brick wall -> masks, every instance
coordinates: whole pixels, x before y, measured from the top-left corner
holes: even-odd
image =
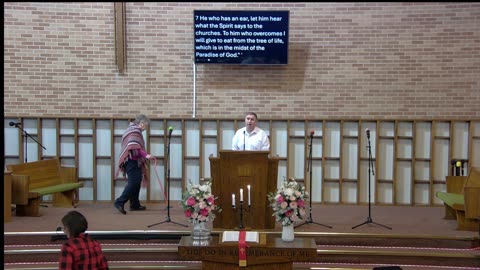
[[[74,3],[21,3],[5,2],[4,10],[4,113],[10,116],[73,116],[128,117],[141,112],[153,117],[191,117],[193,113],[193,10],[223,9],[252,10],[290,10],[289,64],[285,66],[251,66],[197,65],[196,96],[196,116],[212,118],[235,117],[242,118],[245,111],[255,110],[261,118],[396,118],[405,119],[430,118],[467,119],[480,116],[480,3],[413,2],[401,3],[198,3],[180,3],[130,2],[126,3],[127,33],[127,71],[123,74],[118,74],[115,64],[114,21],[113,3],[100,2]]]

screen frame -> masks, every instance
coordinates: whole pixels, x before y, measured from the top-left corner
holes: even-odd
[[[193,10],[193,53],[193,60],[195,64],[252,65],[288,65],[289,61],[289,46],[290,10]],[[197,38],[201,38],[203,35],[197,35],[198,32],[203,30],[210,31],[212,28],[197,28],[196,16],[221,16],[222,14],[226,17],[241,16],[248,16],[249,19],[252,16],[281,16],[284,20],[280,24],[273,22],[262,22],[262,27],[267,23],[267,29],[255,29],[257,30],[247,29],[252,32],[284,32],[284,44],[265,44],[265,52],[260,52],[253,50],[246,50],[244,55],[237,57],[230,57],[220,56],[216,57],[200,56],[197,57],[197,53],[200,51],[214,55],[222,52],[210,49],[198,50],[197,47],[204,45],[200,42],[197,42]],[[242,46],[248,46],[247,43],[238,43]],[[222,42],[225,36],[221,34]],[[235,22],[241,24],[247,22]],[[214,29],[218,31],[222,31],[222,29]],[[222,24],[223,22],[214,21]],[[281,29],[277,27],[282,26]],[[225,22],[227,25],[229,22]]]

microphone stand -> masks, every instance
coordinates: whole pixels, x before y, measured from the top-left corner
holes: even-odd
[[[307,166],[307,170],[309,171],[309,175],[310,195],[312,194],[312,150],[313,137],[313,134],[312,133],[310,137],[309,152],[309,156]],[[310,198],[309,203],[309,216],[304,223],[300,224],[294,227],[296,228],[306,224],[311,224],[311,223],[329,228],[333,228],[330,226],[319,223],[313,221],[312,214],[312,198]]]
[[[356,229],[355,228],[366,224],[371,223],[381,226],[388,229],[393,230],[390,227],[374,222],[371,216],[371,174],[374,175],[374,171],[373,160],[371,151],[370,136],[368,129],[367,132],[367,137],[368,143],[367,147],[369,154],[368,161],[369,165],[368,170],[368,216],[366,221],[360,224],[353,227],[352,228],[352,229]]]
[[[43,145],[34,138],[25,130],[20,127],[19,124],[14,124],[15,127],[21,130],[24,134],[25,140],[24,145],[25,143],[25,163],[29,162],[28,161],[28,143],[27,145],[28,137],[29,137],[45,150],[47,150]],[[49,206],[40,204],[39,206],[47,208]]]
[[[19,124],[14,124],[15,127],[21,130],[24,134],[25,140],[24,145],[25,143],[25,163],[29,162],[28,161],[27,159],[28,153],[28,149],[27,145],[28,137],[29,137],[45,150],[47,150],[43,145],[34,138],[25,130],[20,127]]]
[[[167,216],[165,221],[149,225],[148,226],[149,228],[153,226],[158,225],[169,222],[169,223],[173,223],[181,226],[188,227],[188,225],[187,225],[172,221],[170,217],[170,168],[170,148],[171,134],[171,130],[170,130],[168,138],[167,151],[167,186],[168,184],[167,193]]]

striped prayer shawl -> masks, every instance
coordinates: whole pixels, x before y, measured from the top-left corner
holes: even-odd
[[[119,171],[123,172],[124,177],[126,173],[124,169],[124,163],[129,159],[136,157],[140,167],[142,168],[142,172],[144,176],[144,179],[149,179],[146,172],[147,167],[146,160],[137,153],[137,150],[145,150],[145,143],[142,135],[142,131],[138,125],[132,122],[131,122],[122,137],[121,148],[119,160]]]

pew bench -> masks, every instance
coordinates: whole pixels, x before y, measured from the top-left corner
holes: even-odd
[[[78,188],[83,187],[83,183],[78,181],[76,174],[76,168],[72,167],[61,166],[58,158],[50,159],[13,165],[7,165],[7,170],[12,173],[12,203],[16,205],[16,216],[40,216],[39,209],[41,198],[45,195],[53,195],[53,206],[70,208],[75,207],[78,200]]]
[[[463,190],[467,177],[468,176],[446,176],[446,192],[437,192],[436,197],[443,201],[445,210],[445,214],[444,219],[451,219],[456,220],[457,216],[456,211],[453,207],[454,204],[464,205],[464,199]]]
[[[480,210],[480,180],[478,168],[473,167],[470,172],[469,176],[447,176],[447,192],[437,192],[436,197],[443,201],[445,208],[445,219],[457,219],[457,230],[477,231],[480,227],[479,216]]]

